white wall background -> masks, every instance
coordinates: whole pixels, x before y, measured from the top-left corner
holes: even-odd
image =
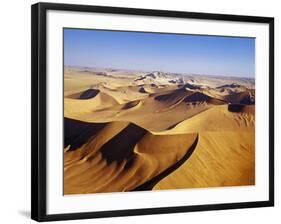
[[[30,5],[36,1],[15,0],[11,1],[1,1],[0,24],[0,223],[36,223],[29,218],[30,214]],[[281,17],[280,12],[281,5],[278,0],[257,1],[243,0],[194,0],[190,1],[186,0],[109,0],[59,0],[63,3],[89,4],[110,6],[146,8],[202,12],[266,16],[275,17],[275,96],[276,102],[275,133],[276,189],[276,206],[272,208],[243,209],[235,210],[158,215],[141,216],[70,221],[59,223],[92,223],[107,224],[120,223],[124,224],[135,223],[215,223],[226,223],[230,224],[245,223],[278,223],[281,218],[281,201],[279,188],[281,183],[280,172],[281,162],[280,119],[281,110],[279,98],[281,96],[280,64]]]

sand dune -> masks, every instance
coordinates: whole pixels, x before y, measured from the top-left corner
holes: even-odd
[[[175,103],[179,101],[184,99],[186,97],[192,94],[194,92],[184,89],[186,88],[179,88],[179,89],[167,91],[168,92],[161,93],[155,96],[154,99],[157,101],[162,102]]]
[[[197,138],[197,134],[171,135],[166,136],[162,135],[155,135],[140,127],[131,123],[124,123],[120,122],[107,125],[96,135],[85,142],[81,147],[71,150],[65,152],[64,191],[65,194],[106,192],[133,190],[139,186],[156,177],[182,159],[192,147]],[[71,144],[68,148],[73,146]]]
[[[188,75],[182,76],[159,72],[144,72],[115,70],[111,69],[65,68],[64,118],[64,194],[75,194],[109,192],[189,188],[255,185],[255,98],[254,81],[246,78],[226,78]]]
[[[254,133],[246,132],[241,133],[237,132],[205,132],[200,133],[199,140],[195,151],[188,161],[171,174],[159,182],[153,189],[167,189],[190,188],[205,187],[232,186],[251,185],[255,184],[255,154],[254,150],[255,142]]]
[[[83,113],[92,111],[111,107],[119,104],[115,99],[105,93],[100,92],[98,93],[94,96],[90,98],[91,97],[84,97],[90,95],[89,93],[87,89],[86,91],[88,92],[82,92],[79,97],[80,98],[81,96],[85,98],[83,99],[77,99],[65,98],[64,101],[65,108],[64,112],[65,116],[71,118],[68,114],[69,113],[79,113],[79,112]],[[89,94],[89,95],[85,95],[88,94]]]
[[[226,103],[225,101],[218,99],[212,97],[200,92],[195,92],[185,98],[184,101],[185,102],[190,103],[201,102],[205,102],[209,104],[217,105],[221,105]]]
[[[215,132],[220,131],[222,132],[227,131],[239,132],[244,131],[251,131],[254,127],[255,123],[254,116],[254,109],[251,105],[247,107],[252,107],[252,109],[248,109],[244,108],[243,111],[245,112],[230,112],[228,109],[228,105],[222,105],[220,106],[213,107],[186,120],[178,124],[171,130],[163,131],[158,134],[170,134],[193,133],[199,133],[209,131]]]

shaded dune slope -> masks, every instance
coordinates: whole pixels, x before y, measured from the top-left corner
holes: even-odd
[[[228,111],[233,112],[237,112],[235,113],[241,112],[248,113],[254,115],[255,113],[255,106],[253,105],[237,104],[229,104],[228,107]]]
[[[230,103],[234,104],[238,104],[253,105],[255,104],[255,91],[253,90],[247,90],[247,91],[236,93],[231,94],[224,97],[224,101],[225,100]]]
[[[171,91],[170,91],[167,93],[163,94],[159,94],[153,98],[156,100],[156,101],[170,103],[171,104],[175,104],[179,102],[192,103],[201,103],[203,102],[216,105],[226,104],[228,102],[222,101],[224,100],[217,99],[208,95],[204,94],[204,93],[192,90],[189,90],[185,88],[179,88],[179,89]]]
[[[141,93],[150,93],[142,86],[141,86],[138,91]]]
[[[111,163],[115,161],[119,163],[126,159],[127,160],[131,159],[134,155],[134,148],[137,142],[139,142],[142,138],[147,132],[146,130],[136,125],[131,123],[124,129],[114,137],[108,142],[102,146],[100,150],[104,159],[106,159],[107,163]]]
[[[188,96],[193,92],[188,90],[187,90],[184,88],[180,88],[175,90],[169,91],[168,91],[164,93],[157,94],[154,98],[156,101],[163,102],[171,102],[175,103],[187,96]]]
[[[126,110],[132,108],[133,108],[140,104],[142,102],[139,100],[134,100],[136,101],[131,101],[127,103],[125,103],[122,107],[122,109]]]
[[[184,102],[189,103],[200,102],[204,102],[215,105],[221,105],[226,103],[225,101],[211,97],[203,93],[197,92],[196,92],[184,98]]]
[[[95,97],[100,91],[96,89],[89,89],[85,91],[80,94],[79,99],[89,99]]]
[[[86,141],[94,136],[103,128],[105,127],[106,123],[97,123],[97,124],[85,122],[78,121],[73,119],[65,118],[64,119],[64,148],[68,147],[69,145],[68,150],[74,150],[82,146]]]
[[[233,83],[231,84],[227,84],[220,86],[216,87],[215,89],[222,93],[227,93],[231,94],[232,93],[243,92],[247,90],[248,89],[244,86],[239,84]]]

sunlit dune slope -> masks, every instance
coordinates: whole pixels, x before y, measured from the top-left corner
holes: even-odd
[[[229,131],[237,132],[246,131],[250,131],[254,130],[255,120],[254,106],[244,106],[241,108],[241,112],[230,112],[227,105],[221,105],[219,106],[213,107],[186,120],[176,125],[173,129],[162,132],[158,134],[169,134],[192,133],[198,133],[209,131],[222,131],[220,132]]]
[[[255,138],[253,132],[230,132],[224,131],[222,132],[206,132],[200,133],[197,146],[193,154],[185,163],[172,173],[159,182],[153,189],[170,189],[187,188],[210,187],[235,186],[244,185],[251,185],[255,184]]]

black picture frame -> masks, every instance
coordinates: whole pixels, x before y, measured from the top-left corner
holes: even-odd
[[[32,98],[32,112],[31,116],[32,126],[32,138],[31,173],[32,177],[31,184],[31,218],[37,221],[46,221],[79,219],[138,215],[186,212],[214,210],[231,209],[261,207],[274,206],[274,18],[268,17],[262,17],[233,15],[202,13],[175,11],[171,11],[144,9],[111,7],[81,5],[65,4],[43,3],[32,4],[32,15],[31,22],[32,28],[31,32],[32,40],[31,54]],[[238,203],[214,204],[189,206],[167,207],[125,210],[77,213],[61,214],[54,214],[50,215],[46,214],[46,130],[47,124],[46,115],[46,101],[47,97],[46,88],[46,15],[47,10],[59,10],[81,12],[94,12],[129,15],[154,16],[181,18],[187,18],[213,20],[249,22],[269,24],[269,121],[269,200],[265,201],[246,202]]]

